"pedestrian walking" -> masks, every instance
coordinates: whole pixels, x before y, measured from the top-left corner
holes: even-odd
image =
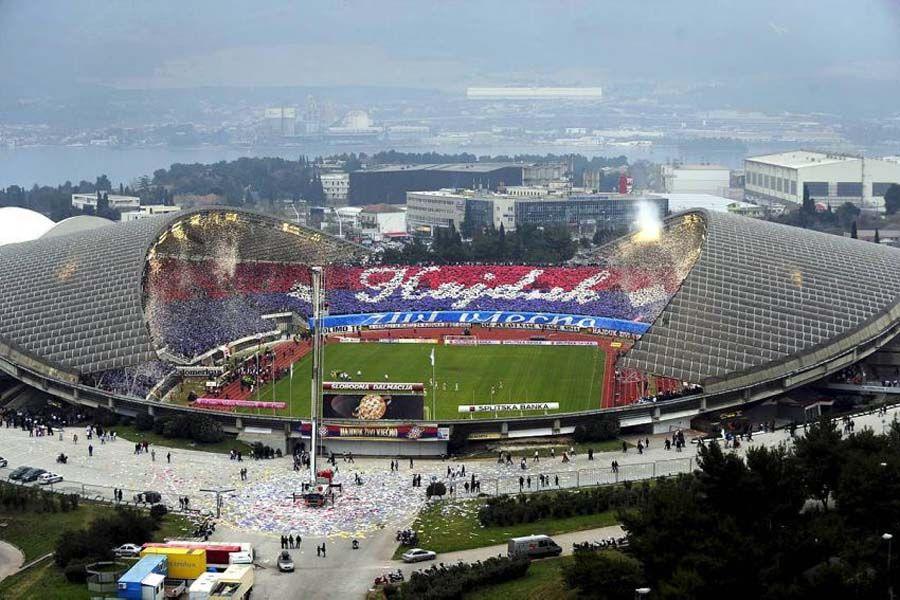
[[[155,462],[155,450],[152,450],[151,453],[151,460]]]
[[[170,464],[171,462],[171,452],[167,452],[166,456],[167,462],[168,463]]]
[[[89,457],[92,457],[93,455],[93,446],[89,444],[88,449]]]

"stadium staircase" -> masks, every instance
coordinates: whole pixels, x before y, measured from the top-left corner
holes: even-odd
[[[311,344],[307,341],[298,343],[291,341],[279,344],[274,347],[276,354],[275,371],[284,370],[288,370],[292,364],[303,358],[311,349]],[[251,399],[254,393],[246,389],[241,389],[240,381],[236,380],[225,387],[222,392],[221,397],[224,398],[238,400],[246,400]]]

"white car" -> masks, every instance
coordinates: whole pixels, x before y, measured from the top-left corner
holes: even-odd
[[[113,554],[117,557],[134,557],[139,556],[142,549],[142,546],[134,544],[128,543],[113,549]]]
[[[63,477],[57,473],[48,472],[39,476],[38,481],[39,484],[44,485],[55,483],[63,481]]]
[[[414,548],[402,554],[402,558],[405,563],[410,563],[433,560],[437,557],[435,552],[418,548]]]
[[[5,458],[1,457],[0,458],[0,468],[4,468],[7,467],[8,463],[8,462]]]

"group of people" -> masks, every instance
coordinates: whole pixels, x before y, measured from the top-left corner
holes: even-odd
[[[532,479],[530,475],[519,477],[519,485],[520,493],[526,489],[530,490],[532,487]],[[551,487],[551,479],[550,475],[540,474],[538,476],[538,489],[541,489]],[[560,484],[558,474],[554,474],[552,486],[559,488]],[[480,492],[480,484],[478,487]]]
[[[293,534],[281,535],[281,549],[299,549],[301,545],[302,539],[299,534],[295,537]]]
[[[189,510],[190,499],[186,496],[178,498],[180,510],[185,511]]]

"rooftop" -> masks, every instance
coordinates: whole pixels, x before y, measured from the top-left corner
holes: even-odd
[[[382,204],[376,204],[364,206],[361,212],[368,213],[394,213],[405,212],[403,207],[398,205]]]
[[[364,171],[356,171],[359,172],[390,172],[413,171],[436,171],[467,172],[486,173],[506,168],[523,167],[527,165],[519,163],[447,163],[443,164],[416,164],[386,165],[370,168]]]
[[[809,166],[814,166],[839,163],[849,161],[859,160],[858,157],[840,154],[832,154],[820,152],[803,150],[750,157],[746,159],[747,161],[763,163],[771,165],[789,168],[799,168]]]

